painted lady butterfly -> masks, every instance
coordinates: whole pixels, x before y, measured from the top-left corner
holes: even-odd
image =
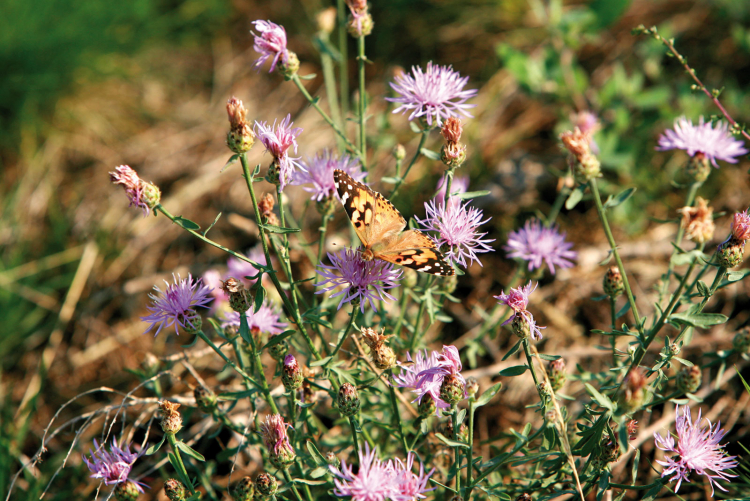
[[[362,258],[369,261],[375,258],[423,272],[441,276],[453,276],[456,272],[446,261],[432,239],[420,231],[411,229],[405,231],[406,221],[396,208],[380,194],[354,179],[343,171],[336,169],[334,173],[334,182],[341,200],[365,249],[362,253]]]

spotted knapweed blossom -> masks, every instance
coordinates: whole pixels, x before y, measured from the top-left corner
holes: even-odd
[[[333,196],[336,192],[334,181],[334,170],[339,169],[345,172],[357,181],[361,181],[366,177],[366,173],[362,172],[360,161],[348,155],[338,156],[328,150],[324,151],[302,162],[305,171],[295,171],[291,183],[295,185],[304,185],[311,184],[311,187],[303,186],[304,190],[313,194],[311,199],[319,202]]]
[[[577,258],[577,252],[571,250],[572,243],[565,241],[566,234],[558,230],[557,226],[545,227],[537,218],[526,222],[523,228],[510,233],[504,249],[508,252],[508,257],[520,259],[528,262],[528,271],[537,269],[546,264],[551,273],[555,275],[555,266],[562,268],[568,268],[573,266],[572,260]]]
[[[338,309],[342,307],[344,303],[351,302],[359,306],[363,313],[367,303],[377,312],[375,304],[378,300],[391,301],[395,299],[387,290],[397,287],[402,275],[402,271],[391,264],[381,260],[373,260],[367,261],[363,259],[361,253],[356,250],[343,249],[334,254],[327,253],[331,265],[318,264],[319,273],[323,280],[315,285],[323,288],[315,293],[318,294],[334,291],[340,287],[344,288],[330,296],[333,298],[342,296]]]
[[[491,218],[482,220],[483,214],[481,210],[469,206],[469,202],[463,203],[451,203],[445,204],[443,200],[435,199],[425,203],[426,215],[424,219],[414,218],[424,230],[438,232],[437,247],[447,246],[446,257],[454,263],[467,267],[475,261],[482,266],[476,254],[494,251],[489,244],[495,239],[482,239],[487,234],[478,232],[479,226],[488,222]]]
[[[460,373],[462,369],[462,364],[460,359],[458,349],[454,346],[443,346],[442,353],[436,353],[436,365],[432,367],[426,368],[417,374],[418,377],[416,391],[420,398],[428,393],[435,399],[435,390],[437,390],[438,399],[448,404],[445,400],[450,398],[441,394],[441,388],[446,378],[450,378],[453,384],[457,385],[460,393],[456,399],[459,400],[466,397],[465,390],[466,380]]]
[[[287,47],[287,36],[284,28],[270,21],[257,20],[252,23],[259,34],[253,33],[254,37],[254,50],[262,55],[257,60],[254,66],[258,68],[264,64],[268,59],[272,59],[269,73],[274,71],[279,61],[284,65],[290,56]]]
[[[175,331],[179,336],[178,326],[191,331],[200,324],[200,317],[194,308],[201,307],[208,308],[208,304],[213,300],[210,289],[203,284],[201,279],[194,281],[191,274],[187,279],[182,279],[173,275],[174,284],[167,283],[164,292],[158,286],[154,286],[155,294],[148,294],[153,303],[146,308],[151,312],[148,316],[140,317],[143,321],[151,324],[144,333],[149,331],[153,328],[158,327],[155,336],[159,334],[162,329],[174,325]]]
[[[287,428],[293,427],[289,424],[284,422],[284,419],[278,414],[266,415],[265,422],[261,422],[259,429],[260,434],[269,453],[269,457],[272,463],[277,467],[284,468],[293,462],[296,455],[295,451],[289,440],[287,433]]]
[[[745,241],[750,239],[750,215],[748,215],[748,210],[735,213],[731,225],[732,237],[740,241]]]
[[[280,334],[285,330],[287,323],[281,321],[280,317],[281,315],[274,306],[270,305],[268,302],[264,302],[256,313],[253,306],[245,313],[248,323],[249,331],[257,333],[265,333],[272,336]],[[240,326],[240,313],[233,311],[224,312],[223,319],[221,326],[223,328]]]
[[[122,165],[115,168],[115,172],[109,172],[110,179],[113,183],[122,185],[130,202],[129,206],[133,206],[140,207],[144,212],[144,217],[149,215],[150,211],[159,204],[161,195],[160,189],[151,183],[141,180],[135,170],[127,165]]]
[[[105,450],[103,446],[100,447],[96,440],[94,440],[94,451],[90,451],[90,459],[83,455],[83,460],[92,473],[91,478],[100,479],[107,485],[117,484],[122,482],[129,481],[134,484],[139,492],[144,492],[143,487],[148,487],[144,484],[133,480],[129,478],[132,467],[135,461],[141,456],[144,451],[138,453],[130,452],[130,444],[123,444],[123,448],[118,445],[117,440],[113,439],[109,451]]]
[[[455,176],[451,185],[451,195],[448,200],[448,204],[461,204],[461,199],[454,194],[467,193],[470,181],[468,176]],[[445,200],[446,181],[446,177],[444,174],[439,180],[437,184],[437,192],[433,198],[439,202]]]
[[[715,485],[721,490],[727,491],[715,481],[719,479],[725,480],[737,476],[723,471],[737,466],[736,456],[729,456],[719,443],[727,431],[721,430],[720,422],[713,426],[707,419],[707,426],[700,426],[701,416],[700,410],[695,423],[691,419],[691,412],[688,406],[682,406],[682,415],[680,415],[680,407],[676,406],[676,417],[677,443],[671,433],[663,437],[659,433],[654,433],[655,445],[664,451],[678,454],[666,460],[656,462],[665,467],[662,473],[662,478],[672,475],[669,481],[678,480],[675,491],[679,491],[682,481],[689,482],[688,474],[692,471],[705,476],[711,485],[713,497]]]
[[[398,75],[390,85],[399,96],[385,99],[400,104],[392,113],[403,113],[410,112],[409,119],[422,118],[430,125],[441,125],[443,120],[460,114],[469,117],[473,116],[466,110],[477,105],[465,103],[477,94],[477,89],[471,89],[463,90],[469,78],[463,77],[450,66],[440,66],[429,62],[425,72],[419,67],[413,67],[411,74]]]
[[[728,126],[727,122],[705,123],[703,117],[700,117],[698,125],[693,125],[692,121],[684,117],[675,120],[674,129],[668,129],[659,137],[657,150],[662,151],[674,149],[681,149],[685,151],[692,157],[699,153],[703,155],[710,160],[714,167],[718,168],[717,160],[722,160],[731,163],[737,163],[737,157],[748,153],[741,140],[734,139],[728,131]]]
[[[425,493],[436,489],[436,487],[427,489],[429,479],[436,469],[434,468],[425,474],[424,464],[420,462],[418,474],[413,472],[414,463],[416,455],[412,452],[408,452],[406,463],[397,458],[389,462],[388,466],[394,471],[393,484],[394,492],[391,497],[394,501],[413,501],[426,498]]]
[[[331,465],[329,468],[334,477],[334,494],[338,497],[351,497],[353,501],[384,501],[392,498],[397,494],[394,481],[396,474],[392,465],[384,464],[382,460],[377,457],[377,449],[370,450],[369,445],[365,442],[365,451],[358,450],[359,462],[356,475],[351,464],[347,465],[345,461],[341,460],[341,467],[337,468]]]
[[[287,115],[277,126],[276,120],[270,127],[267,122],[255,122],[255,133],[266,149],[274,158],[278,167],[278,179],[279,185],[282,190],[291,180],[296,167],[304,170],[304,167],[298,163],[299,158],[294,158],[289,156],[289,150],[291,147],[296,155],[298,146],[296,140],[297,136],[302,132],[302,128],[292,128],[291,115]]]
[[[442,383],[442,379],[436,376],[431,378],[426,378],[422,376],[426,371],[440,367],[440,352],[436,351],[429,352],[425,350],[423,351],[417,351],[414,358],[407,352],[407,358],[408,362],[413,362],[408,365],[401,365],[401,373],[393,376],[395,386],[402,388],[409,388],[417,395],[414,401],[419,403],[423,399],[424,395],[429,394],[436,403],[437,408],[448,409],[450,406],[440,398],[440,387]]]
[[[526,286],[515,288],[511,288],[509,294],[505,294],[504,291],[499,295],[494,297],[499,303],[507,305],[513,311],[513,315],[501,325],[505,325],[512,322],[518,318],[526,322],[529,336],[535,340],[542,340],[542,335],[541,330],[547,327],[539,327],[536,323],[532,314],[527,310],[530,294],[534,292],[538,284],[532,286],[531,280]]]

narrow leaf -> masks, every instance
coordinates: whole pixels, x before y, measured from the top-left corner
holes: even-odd
[[[176,444],[178,449],[179,449],[187,455],[201,462],[205,462],[205,458],[199,453],[193,449],[185,443],[181,441],[177,441]]]
[[[490,402],[493,397],[499,392],[502,387],[502,383],[497,383],[485,391],[479,399],[473,404],[475,408],[483,406]]]
[[[513,377],[521,375],[528,369],[528,365],[520,365],[518,366],[513,366],[502,370],[499,374],[506,377]]]
[[[458,441],[452,440],[446,437],[442,434],[440,433],[436,433],[436,437],[440,440],[447,445],[451,447],[458,447],[469,448],[469,446],[468,445]]]

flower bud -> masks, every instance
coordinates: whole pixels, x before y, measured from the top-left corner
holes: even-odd
[[[337,402],[338,404],[339,412],[345,417],[350,417],[354,416],[359,412],[361,401],[357,390],[355,386],[349,383],[344,383],[339,389]]]
[[[626,430],[630,441],[634,441],[637,437],[638,426],[638,422],[634,419],[630,419],[626,425]]]
[[[168,479],[164,485],[164,490],[165,494],[170,501],[184,501],[187,496],[187,491],[184,485],[179,480],[173,479]]]
[[[395,366],[397,359],[394,351],[384,343],[388,337],[381,333],[377,333],[374,329],[362,327],[361,332],[364,341],[370,349],[370,353],[374,364],[378,369],[385,370],[389,369]]]
[[[148,182],[141,180],[135,170],[127,165],[117,166],[114,172],[109,172],[110,180],[115,184],[121,185],[125,191],[127,196],[130,201],[130,206],[134,206],[141,207],[144,211],[144,217],[160,203],[161,193],[158,187]]]
[[[640,368],[633,368],[627,375],[623,383],[624,391],[620,393],[620,397],[619,402],[622,409],[627,413],[637,410],[643,405],[645,397],[644,387],[647,381]]]
[[[327,196],[320,200],[316,201],[316,208],[319,214],[324,215],[329,214],[335,206],[333,197]]]
[[[616,265],[608,269],[603,280],[603,289],[605,294],[613,298],[614,298],[624,293],[624,283],[619,269]]]
[[[560,358],[549,362],[548,369],[548,373],[553,392],[559,391],[564,386],[567,377],[564,359]]]
[[[397,144],[393,149],[392,153],[394,157],[397,161],[403,161],[406,156],[406,152],[405,147],[401,144]]]
[[[183,317],[184,330],[189,334],[196,334],[202,330],[202,319],[199,313],[195,309],[189,308],[185,313]]]
[[[243,314],[250,309],[252,298],[249,291],[240,280],[230,277],[226,281],[222,281],[221,289],[229,296],[229,303],[231,308],[236,312]]]
[[[681,351],[681,346],[675,343],[670,343],[669,348],[669,353],[673,356],[678,356]]]
[[[733,346],[735,350],[741,354],[746,353],[750,351],[750,327],[745,327],[737,331],[733,339]]]
[[[615,441],[611,440],[608,435],[603,435],[601,457],[604,463],[606,464],[617,461],[621,456],[622,454],[619,444]]]
[[[681,226],[685,229],[685,236],[690,240],[696,243],[702,244],[708,242],[713,238],[715,227],[713,220],[713,209],[707,205],[707,201],[701,197],[696,197],[696,206],[692,207],[685,207],[676,211],[682,214]]]
[[[280,166],[277,159],[274,158],[268,168],[265,180],[269,183],[276,186],[280,186]],[[265,211],[261,211],[262,215]]]
[[[282,469],[288,468],[294,461],[296,457],[296,453],[290,442],[286,431],[291,425],[287,424],[279,414],[267,415],[264,422],[260,423],[260,433],[263,439],[265,445],[269,452],[269,461],[276,467]]]
[[[718,263],[721,267],[728,268],[732,268],[741,264],[744,258],[744,253],[745,241],[730,237],[728,240],[719,245],[717,256]]]
[[[417,285],[418,277],[418,273],[414,270],[410,268],[402,268],[403,273],[403,277],[401,283],[402,286],[408,289],[412,289]]]
[[[230,125],[230,130],[227,135],[226,143],[230,150],[237,154],[241,154],[250,150],[254,144],[255,140],[255,135],[250,124],[248,123],[246,118],[247,112],[241,100],[237,99],[236,97],[232,97],[227,103],[226,107]]]
[[[374,21],[369,13],[366,9],[360,12],[352,12],[349,18],[349,21],[347,25],[347,30],[350,35],[355,38],[361,38],[370,35],[374,26]]]
[[[287,80],[291,80],[298,71],[300,66],[300,62],[297,55],[293,51],[288,51],[288,57],[280,62],[279,67],[280,70],[286,81]]]
[[[341,460],[332,452],[328,452],[325,456],[325,457],[327,464],[336,468],[340,468],[341,462]]]
[[[460,119],[455,117],[450,117],[445,120],[441,129],[441,134],[447,143],[457,143],[460,141],[462,133],[462,123]]]
[[[441,161],[447,166],[454,169],[459,167],[466,161],[466,146],[460,143],[448,143],[441,146]]]
[[[326,34],[331,34],[335,28],[336,24],[337,11],[335,7],[330,7],[319,12],[316,17],[317,26],[319,31]]]
[[[514,333],[521,339],[526,339],[531,333],[531,326],[526,318],[522,315],[515,315],[511,323],[511,328]]]
[[[161,192],[159,188],[155,185],[149,182],[142,181],[142,199],[145,204],[152,210],[159,205],[161,197]]]
[[[421,418],[426,418],[436,414],[437,410],[437,406],[435,401],[431,395],[427,392],[422,398],[418,405],[418,413]]]
[[[457,287],[458,277],[457,275],[450,275],[452,276],[443,277],[440,286],[443,291],[449,294],[454,293]]]
[[[574,169],[574,176],[579,183],[586,183],[591,180],[602,176],[601,171],[601,166],[600,162],[594,154],[588,154],[580,159]]]
[[[251,477],[245,476],[234,486],[231,492],[231,496],[233,501],[250,501],[253,499],[254,491],[254,486]]]
[[[712,169],[708,158],[703,153],[699,152],[690,158],[685,166],[682,176],[684,178],[685,184],[702,183],[707,179]]]
[[[259,495],[263,498],[266,498],[275,495],[278,489],[278,483],[274,477],[267,473],[261,473],[256,477],[255,484],[255,489],[258,495]]]
[[[466,379],[466,392],[469,398],[473,398],[476,396],[479,390],[479,383],[475,377],[470,377]]]
[[[207,414],[212,414],[217,406],[217,396],[210,390],[200,385],[195,387],[194,392],[194,397],[197,405],[200,410]]]
[[[694,365],[690,367],[686,367],[679,371],[676,378],[676,382],[678,390],[684,393],[694,393],[699,389],[702,382],[702,374],[700,368]]]
[[[745,241],[750,239],[750,217],[747,213],[747,211],[743,211],[734,214],[731,226],[732,235],[736,240]]]
[[[279,362],[283,362],[288,353],[289,349],[289,345],[286,341],[282,341],[270,346],[268,349],[269,354],[271,355],[273,359]]]
[[[117,483],[114,490],[114,496],[117,501],[137,501],[140,493],[136,484],[126,479],[125,481]]]
[[[440,389],[440,398],[450,405],[456,404],[465,397],[465,383],[458,375],[449,374],[444,376]]]
[[[303,383],[301,391],[301,400],[306,404],[314,404],[317,400],[317,396],[310,383],[306,379]]]
[[[162,419],[160,423],[163,432],[167,434],[176,434],[182,427],[182,419],[180,414],[177,410],[180,406],[180,404],[164,400],[159,403],[162,416]]]
[[[285,388],[288,392],[292,392],[298,390],[302,385],[304,379],[296,359],[293,355],[289,354],[284,358],[284,362],[282,372],[282,381]]]

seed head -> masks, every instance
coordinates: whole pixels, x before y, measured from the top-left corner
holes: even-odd
[[[182,426],[182,419],[180,414],[177,409],[180,407],[180,404],[164,400],[159,403],[162,416],[161,427],[164,433],[169,434],[175,434],[181,430]]]

